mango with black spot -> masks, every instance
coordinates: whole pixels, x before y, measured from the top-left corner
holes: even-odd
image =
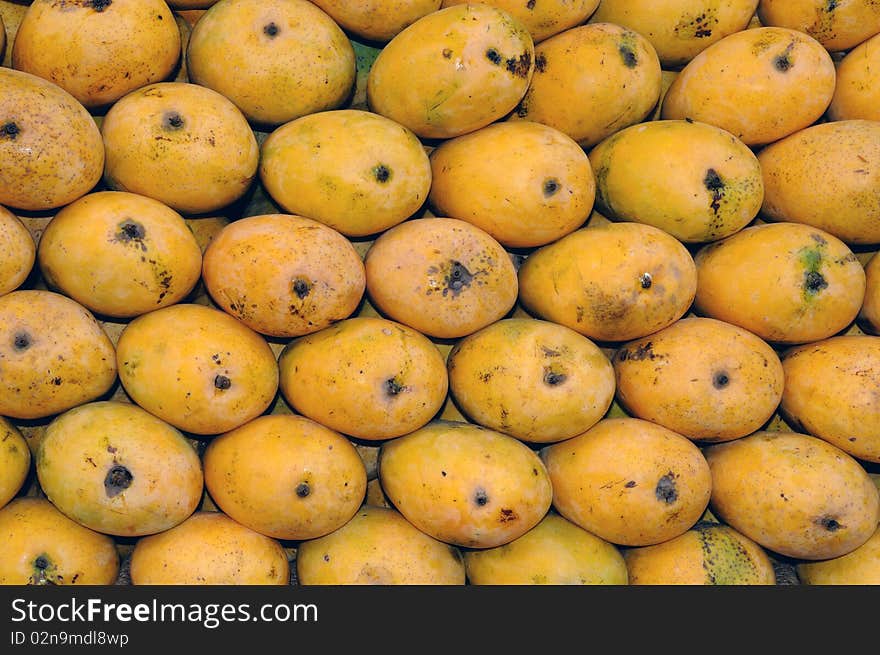
[[[536,526],[518,538],[506,544],[492,548],[463,550],[463,556],[469,584],[476,585],[628,585],[628,576],[621,549],[571,522],[555,512],[549,512]]]
[[[79,302],[95,313],[105,317],[128,318],[181,301],[194,289],[200,278],[202,266],[202,252],[194,235],[180,214],[158,200],[137,194],[119,191],[96,191],[77,200],[58,211],[42,233],[37,253],[37,261],[46,284]]]
[[[431,181],[428,202],[435,215],[453,217],[468,221],[484,229],[506,247],[527,248],[544,245],[570,233],[585,223],[593,207],[596,189],[595,178],[589,159],[581,147],[564,133],[550,126],[530,121],[501,121],[441,143],[430,152]]]
[[[358,316],[342,320],[317,332],[289,341],[278,357],[281,393],[295,411],[344,434],[371,441],[400,437],[428,423],[441,408],[447,396],[448,378],[443,354],[424,334],[404,324],[382,317]]]
[[[201,270],[204,286],[214,304],[244,325],[262,335],[290,338],[315,332],[349,316],[357,309],[366,288],[366,275],[362,259],[351,242],[335,229],[316,220],[303,216],[279,213],[243,217],[224,226],[205,248]]]
[[[432,338],[458,338],[474,332],[505,316],[515,305],[518,292],[517,272],[512,257],[502,245],[486,231],[470,222],[455,218],[434,216],[405,221],[384,231],[371,244],[364,257],[367,296],[380,315],[410,326]]]
[[[588,153],[596,179],[596,208],[611,220],[641,222],[663,229],[685,243],[709,242],[731,235],[748,225],[758,214],[764,195],[764,183],[760,164],[752,150],[732,134],[713,125],[689,120],[654,120],[624,128],[604,139]]]
[[[761,428],[773,415],[779,405],[786,382],[779,356],[767,342],[747,330],[724,321],[698,316],[687,316],[652,334],[620,345],[612,359],[616,380],[616,398],[630,414],[662,425],[699,442],[726,441],[744,436]]]
[[[685,533],[660,544],[624,549],[623,556],[631,585],[776,585],[776,576],[772,561],[764,548],[730,526],[716,522],[700,521]]]
[[[144,536],[137,540],[131,553],[130,566],[131,584],[138,585],[288,585],[290,581],[290,566],[286,552],[278,541],[237,522],[221,512],[200,510],[195,512],[176,525],[160,533]]]
[[[203,474],[201,462],[195,449],[179,430],[133,403],[113,400],[84,403],[57,416],[49,424],[36,450],[35,465],[41,489],[57,508],[82,525],[106,534],[125,536],[139,536],[160,532],[180,523],[194,511],[202,498]]]
[[[653,45],[664,69],[677,69],[684,65],[705,48],[729,34],[745,29],[759,4],[758,0],[737,0],[720,3],[715,0],[663,0],[602,0],[595,11],[590,17],[589,22],[608,22],[623,26],[643,34]]]
[[[872,1],[862,2],[839,2],[835,1],[821,2],[814,0],[761,0],[756,9],[756,14],[764,26],[780,26],[804,32],[819,42],[830,52],[847,51],[880,32],[880,4]]]
[[[487,3],[508,12],[527,27],[536,44],[554,35],[581,24],[596,11],[600,0],[540,0],[542,2],[514,0],[492,0]],[[468,0],[442,0],[441,8],[461,4],[465,4]]]
[[[305,585],[462,585],[466,583],[465,568],[459,548],[439,540],[420,530],[410,522],[395,508],[364,504],[346,524],[327,535],[299,543],[296,553],[297,583]]]
[[[378,465],[379,480],[389,500],[400,513],[422,531],[441,541],[462,547],[487,548],[510,542],[537,525],[551,507],[553,491],[547,469],[536,452],[517,438],[475,424],[435,419],[423,427],[382,444]]]
[[[557,323],[526,317],[502,319],[458,341],[452,346],[447,358],[450,392],[455,403],[472,421],[531,443],[548,443],[570,438],[586,430],[600,420],[610,407],[615,391],[614,371],[608,357],[593,341],[572,329]]]
[[[623,546],[644,546],[666,541],[686,532],[702,517],[708,505],[712,484],[709,467],[700,449],[688,438],[658,424],[635,417],[604,418],[582,434],[544,447],[539,453],[549,473],[553,488],[553,506],[560,514],[581,527],[611,543]]]
[[[666,231],[648,224],[632,222],[612,222],[605,220],[601,223],[593,223],[531,252],[518,270],[519,304],[531,315],[564,325],[596,341],[617,342],[642,337],[672,324],[689,310],[697,290],[697,278],[694,260],[684,244]]]
[[[19,497],[0,508],[0,532],[3,536],[0,546],[0,585],[80,585],[93,586],[114,584],[119,572],[120,563],[116,543],[112,537],[84,526],[64,514],[47,499],[42,497]]]
[[[874,533],[880,519],[880,497],[877,486],[859,461],[827,441],[804,433],[780,431],[758,431],[745,437],[724,443],[708,445],[703,451],[712,474],[711,509],[720,520],[774,553],[803,560],[819,560],[840,557],[863,545]]]
[[[356,77],[356,63],[353,45],[340,25],[316,4],[305,0],[220,0],[209,7],[193,26],[184,56],[190,82],[212,89],[232,101],[253,124],[268,129],[311,113],[339,108],[347,102],[354,88]]]
[[[451,138],[485,126],[507,115],[526,93],[535,69],[535,46],[529,31],[521,22],[505,11],[483,2],[452,6],[429,13],[403,29],[382,48],[369,71],[366,90],[369,110],[403,124],[422,138],[435,139]]]
[[[662,85],[661,67],[656,51],[647,38],[640,33],[612,23],[590,23],[565,30],[535,45],[535,71],[526,93],[507,120],[528,120],[549,125],[565,133],[585,148],[589,148],[616,131],[642,121],[649,116],[659,99]]]
[[[136,317],[124,327],[117,340],[116,353],[120,382],[132,401],[180,430],[201,435],[218,434],[236,428],[266,411],[275,399],[278,387],[278,367],[275,355],[265,338],[231,315],[215,307],[192,303],[177,303]]]
[[[376,234],[413,216],[425,203],[432,184],[432,171],[425,149],[413,132],[399,123],[374,113],[357,109],[339,109],[313,113],[290,121],[274,130],[262,144],[259,171],[260,181],[271,196],[285,211],[317,220],[350,237],[361,237]]]
[[[54,209],[65,205],[89,192],[101,181],[105,160],[105,150],[99,128],[87,109],[71,94],[56,84],[34,74],[2,66],[0,72],[0,204],[8,208],[35,211]]]
[[[661,119],[690,119],[711,124],[726,130],[750,146],[761,146],[782,138],[812,124],[821,117],[829,106],[836,84],[835,66],[829,52],[816,40],[802,31],[781,27],[764,26],[733,32],[707,47],[691,59],[681,70],[665,94],[661,110]]]
[[[58,292],[40,289],[20,288],[0,297],[0,367],[4,371],[0,381],[0,415],[15,419],[33,419],[50,417],[83,403],[98,399],[110,390],[118,378],[114,345],[94,315],[80,303]]]
[[[863,267],[853,252],[843,241],[826,231],[800,223],[780,222],[751,225],[725,239],[704,245],[694,255],[697,271],[697,288],[694,303],[695,313],[738,325],[775,344],[803,343],[829,337],[846,328],[854,321],[862,305],[866,290],[866,275]]]
[[[829,232],[850,246],[880,244],[880,195],[876,192],[880,184],[880,120],[851,119],[831,121],[812,125],[764,147],[757,155],[763,177],[764,195],[760,216],[769,221],[785,221],[803,223]]]

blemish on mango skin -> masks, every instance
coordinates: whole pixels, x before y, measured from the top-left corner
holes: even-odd
[[[693,528],[698,537],[703,555],[702,564],[708,585],[716,585],[743,584],[761,577],[756,565],[741,542],[730,534],[727,529],[716,523],[700,521]]]

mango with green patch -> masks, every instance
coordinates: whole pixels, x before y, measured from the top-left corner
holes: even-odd
[[[658,544],[624,549],[623,556],[631,585],[776,585],[776,576],[772,561],[767,552],[758,544],[730,526],[716,522],[700,521],[683,534]]]
[[[826,231],[800,223],[778,222],[752,225],[724,239],[704,245],[694,255],[697,271],[697,288],[693,307],[697,314],[729,322],[751,331],[767,341],[776,344],[804,343],[829,337],[848,327],[855,319],[862,305],[866,290],[866,275],[863,267],[853,252],[843,241]]]

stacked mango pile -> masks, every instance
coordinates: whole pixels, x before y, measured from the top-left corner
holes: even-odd
[[[92,0],[81,2],[0,0],[0,435],[0,584],[880,584],[880,257],[880,26],[879,3],[801,0],[516,2],[272,0]]]

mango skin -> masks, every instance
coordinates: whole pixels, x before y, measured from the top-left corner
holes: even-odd
[[[54,209],[67,204],[91,191],[101,180],[105,163],[105,150],[99,128],[87,109],[68,92],[57,85],[36,75],[4,66],[0,70],[0,111],[4,135],[0,142],[0,206],[31,211]]]
[[[221,0],[209,7],[192,28],[185,55],[189,81],[217,91],[232,101],[253,124],[269,129],[308,114],[340,107],[348,100],[355,84],[356,69],[354,48],[342,28],[316,4],[302,0]]]
[[[486,231],[466,221],[449,217],[428,217],[403,222],[385,231],[372,242],[364,257],[367,295],[375,308],[385,316],[414,328],[430,337],[445,339],[462,337],[490,324],[506,315],[515,306],[518,290],[517,272],[510,254]]]
[[[52,0],[35,0],[24,15],[16,33],[12,49],[12,66],[47,79],[65,89],[87,108],[96,109],[108,106],[130,91],[167,78],[173,73],[182,55],[180,33],[171,9],[162,0],[142,0],[138,2],[107,2],[99,8],[92,3],[59,3]]]
[[[880,335],[880,259],[875,253],[867,256],[864,266],[866,281],[865,295],[857,316],[857,323],[864,332],[875,335]]]
[[[697,287],[693,309],[697,314],[729,322],[751,331],[772,344],[796,344],[827,338],[846,328],[855,320],[864,300],[866,289],[866,274],[856,255],[844,242],[823,230],[799,222],[756,223],[724,239],[704,245],[693,255],[697,270]]]
[[[4,207],[0,206],[0,295],[13,291],[24,284],[32,270],[36,260],[36,243],[29,230],[17,215]]]
[[[367,473],[363,462],[354,446],[346,437],[306,417],[288,414],[262,415],[229,432],[213,437],[202,456],[206,487],[219,509],[238,522],[262,534],[279,539],[301,540],[319,537],[336,529],[349,520],[360,507],[366,492]]]
[[[278,368],[274,353],[265,339],[234,317],[214,307],[192,303],[178,303],[137,317],[126,325],[117,340],[116,355],[120,382],[132,401],[181,430],[200,435],[217,434],[231,430],[262,414],[275,398],[278,386]]]
[[[836,81],[835,90],[826,113],[830,121],[859,119],[870,120],[880,120],[880,87],[873,83],[875,73],[880,67],[880,33],[867,39],[844,54],[836,66]]]
[[[626,565],[620,548],[583,529],[554,512],[549,512],[535,527],[511,542],[493,548],[464,550],[463,554],[469,585],[628,585]]]
[[[708,465],[699,448],[686,437],[657,424],[636,417],[604,418],[581,435],[544,447],[539,453],[548,470],[553,487],[553,507],[560,514],[591,533],[619,546],[645,546],[667,541],[689,530],[702,516],[709,502],[712,482]]]
[[[710,509],[721,520],[770,551],[786,556],[806,560],[828,559],[845,555],[865,543],[875,531],[880,519],[880,497],[877,486],[860,463],[842,450],[818,437],[790,431],[759,431],[740,439],[708,446],[703,451],[710,467],[713,482]]]
[[[425,425],[437,414],[446,399],[448,388],[448,378],[444,357],[434,343],[421,333],[401,323],[380,317],[358,316],[340,321],[322,330],[291,341],[284,347],[278,358],[280,392],[295,411],[344,434],[372,442],[401,436]]]
[[[158,201],[138,194],[116,191],[95,191],[59,210],[43,231],[37,251],[37,260],[46,285],[78,301],[91,311],[104,317],[129,318],[184,300],[198,283],[202,266],[202,252],[195,237],[180,214]]]
[[[567,135],[550,126],[530,121],[502,121],[441,143],[430,152],[431,181],[428,202],[434,214],[466,220],[482,228],[507,248],[528,248],[543,245],[570,233],[585,223],[594,204],[596,185],[592,166],[584,150]]]
[[[139,585],[289,585],[290,567],[286,552],[278,541],[238,523],[221,512],[200,510],[194,513],[179,524],[160,533],[142,537],[136,542],[131,554],[130,566],[131,584]]]
[[[427,425],[401,437],[384,442],[379,455],[378,474],[383,490],[394,507],[419,529],[437,539],[456,546],[479,548],[493,547],[512,541],[536,525],[550,508],[553,494],[547,470],[536,452],[515,438],[481,426],[455,421],[435,420]]]
[[[253,130],[244,115],[231,100],[210,88],[193,83],[172,81],[153,83],[131,91],[111,105],[102,120],[100,131],[104,149],[103,180],[109,190],[128,191],[157,199],[184,215],[202,215],[225,208],[241,198],[251,186],[257,175],[259,159],[259,147]]]
[[[704,49],[684,66],[671,84],[664,97],[661,112],[661,119],[690,119],[715,125],[730,132],[749,146],[762,146],[782,138],[812,124],[824,114],[834,93],[836,78],[834,63],[828,51],[816,40],[802,32],[788,28],[763,26],[732,33]]]
[[[827,559],[810,561],[801,561],[796,564],[796,570],[800,583],[804,585],[880,585],[880,526],[876,531],[862,545],[843,555]]]
[[[683,316],[689,310],[697,290],[696,266],[690,253],[680,241],[660,228],[636,222],[609,222],[588,225],[531,252],[518,270],[519,303],[530,315],[562,324],[598,342],[619,342],[642,337],[669,325]]]
[[[880,463],[880,412],[873,391],[880,382],[880,336],[860,334],[843,334],[787,349],[782,356],[785,383],[780,408],[787,422],[798,430],[824,439],[861,461]]]
[[[776,0],[761,0],[756,9],[756,15],[763,25],[785,27],[804,32],[819,42],[830,52],[847,51],[855,47],[880,31],[880,7],[874,2],[827,2]]]
[[[698,316],[687,316],[652,334],[621,345],[611,359],[614,367],[616,398],[631,415],[655,422],[702,443],[725,441],[742,437],[759,429],[773,416],[783,396],[786,380],[779,356],[767,342],[749,331],[724,321]]]
[[[121,401],[96,401],[80,405],[56,417],[48,426],[38,446],[35,459],[37,476],[42,490],[55,506],[82,525],[103,533],[121,536],[140,536],[164,531],[184,520],[195,510],[203,495],[203,472],[199,456],[180,431],[136,405]]]
[[[751,149],[729,132],[709,124],[683,120],[654,120],[624,128],[603,140],[589,151],[589,158],[597,180],[596,209],[611,220],[641,222],[663,229],[685,243],[710,242],[729,236],[748,225],[758,214],[764,198],[764,183],[760,163]]]
[[[648,40],[638,32],[610,23],[590,23],[565,30],[535,45],[535,71],[527,91],[507,120],[528,120],[549,125],[565,133],[587,150],[620,129],[642,121],[650,115],[660,96],[662,84],[661,67],[656,51]]]
[[[525,25],[536,44],[554,35],[581,24],[597,10],[600,0],[543,0],[539,3],[535,2],[522,2],[518,0],[491,0],[488,4],[506,11]],[[467,0],[442,0],[441,8],[467,3]]]
[[[664,70],[678,70],[705,48],[729,34],[745,29],[755,12],[760,0],[738,0],[720,3],[714,0],[602,0],[588,22],[611,22],[644,34],[654,47]]]
[[[92,530],[67,517],[46,498],[32,497],[19,497],[0,508],[0,585],[76,585],[97,586],[114,584],[119,571],[119,556],[115,542],[111,536]]]
[[[96,400],[109,391],[118,378],[114,345],[98,320],[87,308],[65,295],[49,290],[21,288],[0,297],[0,367],[3,371],[0,387],[0,415],[14,419],[34,419],[51,417],[85,402]]]
[[[376,234],[415,215],[425,202],[432,183],[432,171],[425,148],[412,131],[396,122],[374,113],[358,109],[339,109],[313,113],[288,122],[272,131],[262,144],[259,172],[260,180],[273,199],[288,212],[313,218],[352,238]]]
[[[465,414],[475,422],[531,443],[547,443],[570,438],[586,430],[603,417],[613,400],[615,385],[613,368],[606,354],[593,342],[576,331],[553,322],[523,317],[513,317],[500,320],[456,342],[451,348],[446,360],[452,398]]]
[[[757,155],[763,179],[764,193],[760,216],[769,221],[785,221],[803,223],[829,232],[849,245],[870,245],[880,242],[880,198],[876,192],[880,182],[880,120],[838,120],[810,126],[764,147]]]
[[[465,568],[459,548],[436,539],[418,529],[393,507],[363,505],[347,523],[328,535],[304,541],[298,545],[296,561],[297,583],[303,585],[464,585],[466,581]]]
[[[368,74],[366,92],[369,109],[409,128],[420,137],[428,139],[446,139],[472,131],[502,118],[514,108],[528,89],[535,69],[535,48],[533,40],[525,26],[505,11],[483,3],[452,6],[429,13],[402,30],[381,49]]]
[[[0,416],[0,508],[7,504],[21,491],[31,470],[32,458],[31,452],[25,439],[18,427],[5,417]]]
[[[441,8],[442,0],[365,0],[355,3],[345,0],[314,0],[313,3],[330,15],[337,24],[348,32],[368,41],[376,42],[380,45],[386,43],[402,30],[420,18]]]
[[[766,551],[756,543],[728,525],[710,521],[701,521],[685,533],[660,544],[625,549],[623,553],[630,585],[776,585],[776,577],[772,561]]]
[[[333,228],[313,219],[298,215],[269,213],[244,217],[227,224],[205,248],[201,269],[204,286],[216,306],[255,332],[272,337],[291,338],[317,331],[349,316],[355,311],[365,291],[366,277],[363,261],[349,240]]]

